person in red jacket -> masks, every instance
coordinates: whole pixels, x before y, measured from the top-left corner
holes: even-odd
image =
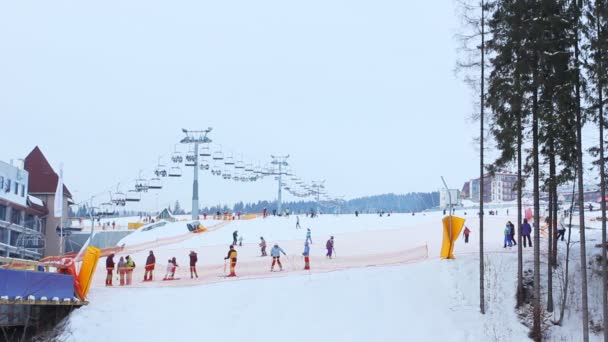
[[[114,258],[114,254],[109,254],[106,260],[106,265],[107,275],[105,285],[108,286],[112,286],[112,278],[115,265],[115,263],[113,259]]]
[[[237,262],[237,252],[234,247],[235,246],[231,245],[227,255],[227,257],[225,257],[225,260],[230,260],[230,272],[229,277],[236,277],[235,270]]]
[[[153,277],[153,273],[155,266],[155,257],[153,253],[153,251],[150,251],[146,261],[144,280],[145,281],[152,281]]]
[[[191,280],[193,277],[193,275],[197,277],[195,278],[198,278],[198,275],[196,269],[196,264],[198,260],[197,255],[197,253],[193,251],[191,251],[189,255],[190,261],[190,266]]]
[[[469,241],[469,236],[470,232],[469,228],[465,226],[464,233],[463,233],[464,235],[465,243],[468,243]]]

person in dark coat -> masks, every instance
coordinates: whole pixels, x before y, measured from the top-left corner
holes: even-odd
[[[238,235],[238,231],[235,230],[233,233],[233,241],[232,245],[235,246],[237,245]]]
[[[515,240],[515,228],[514,224],[510,221],[508,221],[508,223],[510,226],[510,238],[513,245],[516,246],[517,244]]]
[[[150,251],[148,256],[146,260],[145,270],[144,281],[152,281],[153,277],[153,273],[155,266],[155,257],[153,253],[153,251]]]
[[[470,230],[469,228],[465,226],[464,233],[463,233],[465,241],[465,243],[468,243],[469,242],[469,238]]]
[[[106,265],[107,275],[105,285],[108,286],[112,286],[112,280],[113,272],[115,267],[115,263],[113,259],[114,258],[114,254],[110,254],[106,259]]]
[[[190,261],[190,269],[191,277],[192,279],[194,274],[198,279],[198,275],[196,269],[196,264],[198,260],[197,255],[197,253],[193,251],[191,251],[189,255]]]
[[[522,231],[523,247],[527,247],[526,241],[527,243],[528,241],[529,246],[532,247],[532,244],[530,236],[532,229],[527,219],[524,219],[522,226]]]
[[[332,235],[331,238],[327,241],[326,246],[327,251],[326,258],[327,256],[330,260],[331,259],[334,251],[334,238]]]
[[[171,278],[175,278],[175,272],[178,266],[179,267],[177,264],[177,262],[175,256],[174,258],[173,256],[172,261],[173,267],[172,271]]]

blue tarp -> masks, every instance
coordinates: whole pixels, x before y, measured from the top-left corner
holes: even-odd
[[[50,299],[57,297],[61,299],[74,297],[74,281],[73,276],[54,273],[37,272],[17,270],[0,269],[0,296],[7,296],[11,299],[20,296],[25,299],[30,295],[32,295],[39,299],[44,296]]]

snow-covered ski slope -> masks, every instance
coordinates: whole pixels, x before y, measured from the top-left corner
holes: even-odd
[[[503,231],[506,220],[515,221],[513,217],[486,216],[487,315],[479,315],[478,244],[478,220],[469,213],[466,225],[471,229],[471,243],[466,245],[460,238],[455,249],[456,260],[440,260],[438,256],[442,236],[441,213],[427,213],[414,216],[402,214],[380,217],[376,215],[326,215],[312,219],[300,216],[301,229],[296,229],[296,216],[224,222],[202,221],[210,232],[199,234],[187,233],[186,221],[167,225],[165,231],[137,231],[124,240],[125,252],[116,257],[131,255],[137,264],[133,286],[104,288],[105,260],[100,260],[90,295],[90,305],[73,313],[63,337],[68,341],[183,341],[232,339],[242,341],[265,341],[275,339],[290,341],[372,341],[389,339],[399,341],[527,341],[527,328],[520,324],[515,309],[514,294],[516,270],[516,248],[503,249]],[[235,229],[244,237],[243,246],[238,248],[237,278],[225,278],[224,259]],[[259,257],[259,236],[266,238],[269,250],[276,242],[289,254],[282,257],[284,272],[270,272],[270,257]],[[150,249],[154,251],[157,261],[154,282],[142,282],[145,259]],[[302,252],[307,227],[312,230],[311,271],[303,271]],[[179,281],[163,282],[166,259],[177,257]],[[192,250],[198,253],[198,279],[190,279],[187,254]],[[334,235],[337,257],[331,260],[325,259],[325,241]],[[577,341],[576,332],[568,331],[565,341]],[[532,249],[524,250],[525,258],[532,258]]]

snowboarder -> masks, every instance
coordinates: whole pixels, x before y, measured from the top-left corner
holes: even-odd
[[[153,251],[150,251],[146,261],[145,270],[144,281],[152,281],[153,277],[153,273],[155,266],[155,257],[153,253]]]
[[[327,240],[326,247],[327,251],[326,258],[327,256],[330,260],[331,259],[334,251],[334,238],[332,235],[328,241]]]
[[[510,226],[510,235],[511,241],[513,245],[514,246],[518,245],[517,244],[515,240],[515,228],[514,224],[510,221],[508,221],[508,225]]]
[[[235,246],[237,245],[238,235],[238,231],[235,230],[233,233],[233,241],[232,245]]]
[[[163,280],[169,280],[173,278],[170,276],[172,272],[174,272],[175,265],[173,263],[171,259],[168,259],[168,263],[167,264],[165,278],[164,276]]]
[[[304,257],[305,265],[304,269],[306,270],[310,270],[309,256],[310,252],[310,248],[308,242],[305,242],[305,245],[304,250],[302,254]]]
[[[523,243],[523,247],[527,247],[526,244],[526,239],[530,247],[532,247],[532,244],[530,236],[532,229],[527,219],[525,219],[523,220],[522,229],[522,233]]]
[[[275,244],[272,249],[271,252],[272,259],[271,272],[274,270],[275,263],[279,263],[278,264],[281,272],[282,270],[282,265],[280,261],[280,254],[286,255],[286,253],[277,245],[279,244]]]
[[[512,247],[511,236],[511,228],[510,224],[507,223],[505,227],[504,234],[504,247],[502,248],[506,248],[507,246]]]
[[[131,285],[132,283],[132,275],[134,270],[136,266],[134,260],[129,256],[127,256],[126,259],[126,285]]]
[[[296,229],[301,229],[300,223],[299,216],[296,216]]]
[[[112,286],[112,278],[115,265],[115,263],[113,259],[114,258],[114,254],[110,254],[106,259],[106,266],[107,274],[105,286]]]
[[[310,242],[308,243],[312,244],[311,233],[311,232],[310,228],[307,228],[306,238],[306,242]]]
[[[229,277],[233,277],[236,276],[235,271],[236,266],[237,262],[237,252],[234,247],[235,246],[231,245],[227,255],[227,257],[225,257],[225,261],[226,260],[230,259],[230,272]]]
[[[469,228],[465,226],[464,233],[465,244],[469,242],[469,238],[470,230]]]
[[[190,266],[191,280],[193,277],[193,275],[197,277],[195,278],[198,278],[198,275],[196,269],[196,264],[198,260],[197,255],[197,253],[193,251],[191,251],[189,255],[190,261]]]
[[[126,263],[123,257],[120,257],[118,264],[118,271],[120,278],[120,286],[124,286],[125,284],[126,264]]]
[[[261,241],[259,244],[259,246],[261,249],[261,256],[267,256],[266,249],[267,245],[266,242],[263,237],[260,237]]]

